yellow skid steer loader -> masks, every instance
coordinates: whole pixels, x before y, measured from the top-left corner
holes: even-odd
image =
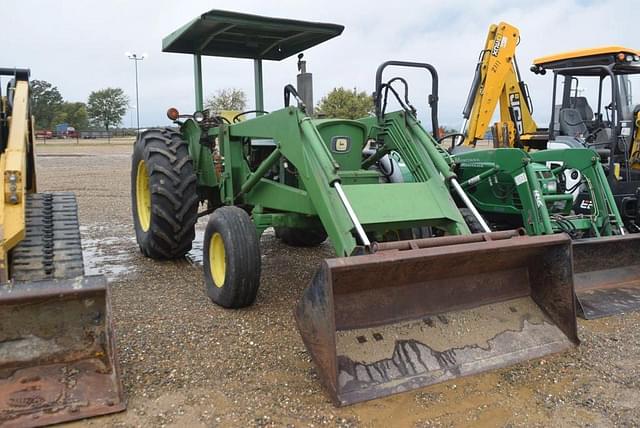
[[[0,97],[0,175],[2,182],[0,193],[0,426],[17,427],[46,425],[124,410],[125,401],[120,379],[111,324],[108,287],[104,276],[84,276],[82,252],[75,195],[68,193],[36,193],[33,119],[30,112],[29,70],[0,68],[0,76],[10,76],[6,94]]]

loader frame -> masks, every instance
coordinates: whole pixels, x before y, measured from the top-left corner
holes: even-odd
[[[546,150],[530,153],[517,149],[501,149],[479,150],[454,156],[463,186],[480,211],[496,226],[502,222],[503,228],[524,227],[529,235],[539,235],[565,232],[574,238],[624,235],[623,224],[598,156],[592,149],[568,149]],[[586,214],[572,213],[575,196],[565,186],[561,187],[557,183],[564,183],[569,173],[578,174],[583,178],[573,187],[586,187],[592,208]]]

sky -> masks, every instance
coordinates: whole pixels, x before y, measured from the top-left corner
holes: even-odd
[[[462,120],[461,112],[469,89],[478,55],[483,46],[490,24],[505,21],[519,28],[521,40],[516,53],[521,72],[530,89],[534,106],[534,117],[540,126],[546,126],[550,115],[552,76],[536,76],[528,70],[534,58],[573,49],[618,44],[638,48],[640,9],[635,0],[531,0],[526,2],[497,0],[473,1],[396,0],[389,2],[350,0],[235,0],[231,1],[75,0],[54,1],[22,0],[18,2],[0,0],[0,14],[3,18],[1,66],[31,67],[33,79],[46,80],[57,86],[66,101],[86,101],[90,92],[107,87],[123,87],[135,108],[134,63],[125,56],[126,51],[149,55],[139,65],[140,122],[142,127],[170,124],[164,112],[172,106],[187,114],[194,111],[193,65],[192,56],[161,52],[162,38],[200,14],[214,8],[276,17],[343,24],[346,28],[341,36],[310,49],[305,54],[308,71],[313,73],[316,102],[334,87],[356,88],[371,93],[374,89],[375,69],[386,59],[427,62],[436,67],[440,76],[439,119],[441,124],[458,128]],[[220,89],[231,87],[243,89],[248,95],[250,107],[254,104],[253,69],[252,60],[207,57],[203,59],[205,97]],[[297,58],[293,56],[280,62],[264,61],[265,109],[274,110],[282,107],[282,88],[288,83],[295,83]],[[410,98],[419,111],[419,116],[428,122],[429,113],[426,98],[431,85],[424,72],[394,72],[409,79]],[[123,121],[123,126],[135,126],[135,109],[130,109]]]

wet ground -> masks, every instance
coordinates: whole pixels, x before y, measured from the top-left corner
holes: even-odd
[[[196,242],[187,260],[158,263],[141,256],[136,245],[131,218],[129,189],[130,145],[46,145],[40,147],[38,181],[40,190],[70,190],[78,194],[87,272],[107,274],[112,288],[113,308],[123,381],[130,401],[127,412],[73,424],[103,426],[318,426],[346,427],[411,426],[640,426],[640,313],[578,323],[582,346],[566,353],[471,377],[458,379],[407,393],[339,409],[333,406],[318,380],[317,372],[296,330],[291,310],[322,258],[332,254],[327,244],[318,249],[293,249],[283,245],[269,232],[262,239],[262,283],[255,306],[239,311],[225,310],[210,303],[204,292],[201,268],[201,243]]]

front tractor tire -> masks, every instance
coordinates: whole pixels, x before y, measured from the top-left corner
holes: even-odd
[[[133,218],[137,242],[143,254],[148,257],[161,260],[172,259],[183,257],[191,248],[195,233],[195,225],[199,200],[196,189],[196,178],[193,168],[193,162],[189,154],[187,144],[179,133],[170,129],[151,129],[140,134],[135,143],[132,159],[131,180],[131,191]]]
[[[203,251],[205,287],[208,296],[215,303],[226,308],[242,308],[251,305],[255,300],[259,286],[261,263],[258,234],[248,214],[242,209],[232,206],[225,206],[216,209],[209,218],[204,235]]]

